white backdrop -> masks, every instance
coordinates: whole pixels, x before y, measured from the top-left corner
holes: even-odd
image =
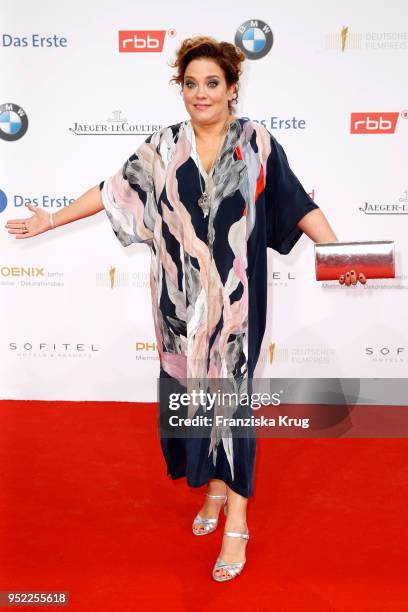
[[[267,330],[255,375],[262,377],[404,377],[408,370],[408,282],[407,273],[408,181],[407,170],[408,97],[406,73],[408,56],[407,7],[403,0],[385,3],[371,0],[334,2],[319,0],[311,5],[298,0],[271,4],[265,1],[222,3],[208,0],[192,15],[190,2],[167,3],[161,0],[149,4],[127,0],[80,3],[64,0],[54,4],[39,0],[31,5],[20,1],[2,0],[1,47],[2,82],[0,104],[15,103],[27,113],[28,129],[24,136],[11,142],[0,138],[1,171],[0,180],[0,290],[2,313],[0,322],[1,398],[31,399],[155,401],[159,364],[155,349],[148,283],[149,252],[145,244],[123,248],[116,239],[104,212],[29,240],[15,240],[4,228],[7,219],[29,216],[22,204],[32,201],[55,212],[59,203],[50,199],[73,199],[117,170],[152,129],[188,118],[177,87],[168,83],[174,71],[167,65],[183,38],[202,33],[233,42],[240,24],[254,18],[267,22],[275,37],[271,51],[261,59],[245,61],[237,115],[262,121],[284,147],[294,172],[324,211],[340,240],[396,240],[397,278],[348,289],[335,283],[316,283],[314,276],[313,244],[304,236],[288,257],[269,252],[269,300]],[[161,30],[166,32],[162,52],[119,53],[119,30]],[[350,120],[352,113],[399,113],[395,133],[350,134]],[[63,38],[65,46],[33,46],[33,35]],[[304,120],[304,129],[272,127],[272,118]],[[124,123],[134,126],[132,132],[92,132],[92,126],[112,126]],[[340,31],[347,26],[344,51]]]

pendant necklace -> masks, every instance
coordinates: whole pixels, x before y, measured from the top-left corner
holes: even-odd
[[[211,199],[210,195],[212,186],[212,178],[211,173],[213,171],[224,141],[224,134],[222,134],[220,145],[214,161],[208,173],[208,182],[204,177],[204,183],[205,189],[203,193],[201,182],[201,177],[199,159],[198,155],[197,146],[196,147],[196,158],[199,177],[200,190],[202,194],[198,200],[198,204],[206,218],[210,209],[211,203]],[[224,125],[227,127],[229,123],[228,119]]]

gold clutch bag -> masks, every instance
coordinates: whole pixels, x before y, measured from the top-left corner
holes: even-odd
[[[320,281],[327,280],[338,280],[340,276],[351,270],[355,270],[357,275],[363,273],[367,279],[395,278],[395,247],[393,241],[365,241],[361,242],[341,242],[319,243],[315,243],[315,260],[316,280]]]

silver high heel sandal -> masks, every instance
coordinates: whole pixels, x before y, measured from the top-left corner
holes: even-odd
[[[218,525],[218,518],[204,518],[197,514],[193,522],[192,528],[193,534],[199,536],[203,535],[207,535],[215,531]],[[226,509],[227,495],[211,495],[207,493],[206,496],[211,499],[220,499],[224,500],[224,512],[226,515]],[[204,525],[204,529],[196,529]]]
[[[240,575],[244,567],[246,561],[242,562],[235,562],[225,563],[219,556],[213,568],[212,576],[214,580],[219,582],[226,581],[233,579]],[[232,532],[225,531],[224,535],[237,538],[243,538],[247,542],[249,539],[249,532],[244,533]],[[220,575],[216,575],[216,571],[222,569],[228,573],[224,576]]]

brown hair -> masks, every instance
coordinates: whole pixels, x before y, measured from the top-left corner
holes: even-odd
[[[176,59],[170,66],[177,69],[177,74],[169,81],[182,85],[184,81],[184,76],[188,63],[194,59],[203,57],[210,58],[216,62],[223,71],[228,87],[236,83],[235,94],[233,100],[228,102],[229,111],[232,113],[233,107],[238,101],[239,77],[242,71],[241,64],[244,60],[245,56],[241,50],[234,45],[225,41],[219,42],[213,38],[206,36],[197,36],[192,38],[188,38],[183,41],[176,54]]]

